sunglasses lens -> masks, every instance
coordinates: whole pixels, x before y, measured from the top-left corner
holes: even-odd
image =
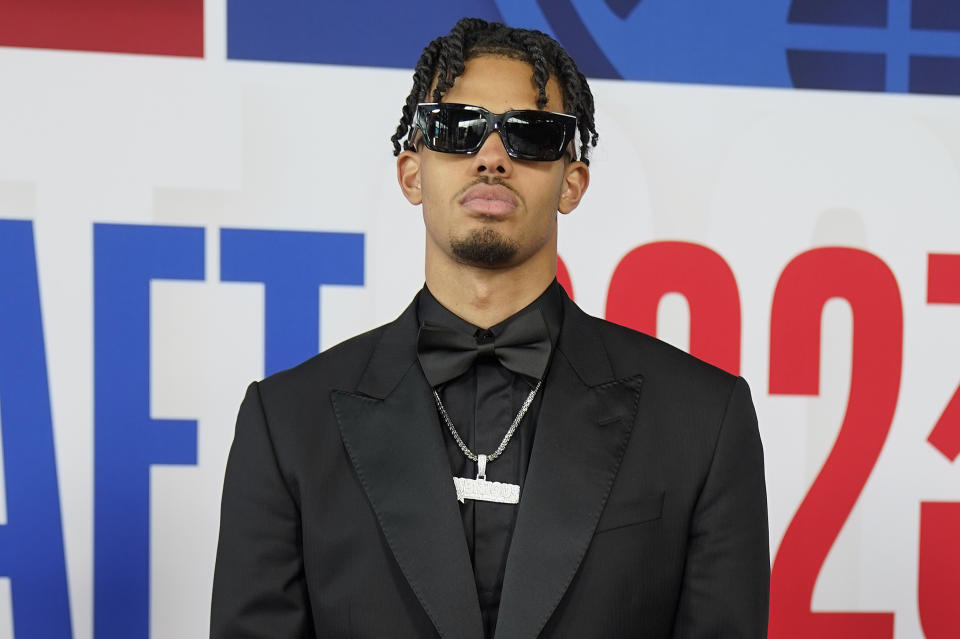
[[[461,153],[475,150],[479,145],[486,128],[486,121],[482,113],[465,108],[446,105],[440,105],[423,112],[421,126],[427,147],[435,151]]]
[[[504,123],[503,132],[508,147],[512,148],[516,156],[523,159],[546,161],[553,161],[562,157],[567,137],[567,125],[558,118],[546,113],[532,112],[523,112],[512,116]]]
[[[535,110],[510,111],[502,115],[491,116],[488,112],[478,107],[450,103],[418,105],[417,126],[421,131],[425,145],[431,150],[449,153],[473,153],[478,151],[495,119],[500,123],[499,132],[505,148],[512,157],[525,160],[542,161],[555,161],[563,156],[565,148],[574,135],[576,120],[573,116]]]

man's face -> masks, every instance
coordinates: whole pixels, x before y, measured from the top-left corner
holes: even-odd
[[[427,236],[428,269],[432,260],[490,268],[503,268],[523,264],[532,258],[555,261],[556,248],[557,210],[566,213],[574,209],[587,185],[588,175],[586,164],[565,159],[549,162],[517,160],[508,156],[498,133],[491,133],[477,154],[461,155],[430,151],[421,144],[418,153],[404,152],[398,159],[398,176],[405,195],[413,204],[422,203]],[[442,101],[480,106],[496,114],[516,109],[536,109],[537,90],[532,78],[532,67],[525,62],[503,57],[486,55],[467,60],[464,70]],[[544,110],[562,112],[562,96],[557,81],[552,76],[546,87],[547,103]]]

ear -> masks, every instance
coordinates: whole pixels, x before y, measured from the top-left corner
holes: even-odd
[[[569,213],[575,209],[579,204],[588,187],[590,178],[588,166],[584,163],[579,161],[572,161],[565,168],[561,193],[557,208],[560,213],[565,214]]]
[[[397,158],[397,179],[404,197],[413,205],[418,205],[422,203],[420,168],[421,159],[418,153],[406,150],[401,152]]]

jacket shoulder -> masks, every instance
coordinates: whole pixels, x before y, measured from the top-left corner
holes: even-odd
[[[327,349],[292,368],[277,372],[267,377],[260,382],[261,393],[268,394],[306,391],[312,395],[325,388],[351,388],[355,385],[360,374],[364,369],[388,324],[378,327],[348,339]]]
[[[600,336],[617,377],[642,374],[646,380],[663,380],[681,386],[712,387],[729,393],[739,377],[648,334],[602,319],[590,316],[590,320],[594,325]]]

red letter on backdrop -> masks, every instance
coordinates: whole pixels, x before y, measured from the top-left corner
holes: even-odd
[[[918,593],[920,622],[926,639],[955,639],[960,625],[960,612],[958,605],[960,590],[960,503],[930,502],[921,502]]]
[[[960,503],[921,502],[918,590],[919,619],[927,639],[945,639],[956,636],[960,623],[958,600],[960,594]],[[928,291],[927,302],[931,304],[960,304],[960,255],[932,254],[928,256]],[[953,395],[928,438],[928,442],[950,460],[955,461],[960,451],[960,387]]]
[[[655,336],[657,311],[662,296],[673,292],[682,294],[687,300],[690,316],[690,353],[734,374],[739,374],[740,361],[741,314],[738,288],[732,271],[720,255],[705,246],[685,242],[661,241],[643,245],[629,252],[618,265],[611,280],[606,307],[606,319]]]
[[[930,254],[928,258],[928,304],[960,304],[960,255]],[[957,388],[929,436],[928,441],[951,461],[955,460],[960,453],[960,387]]]
[[[851,306],[853,318],[853,340],[850,391],[844,420],[831,452],[782,539],[772,570],[770,639],[847,639],[851,637],[893,638],[893,613],[840,612],[815,612],[811,610],[813,591],[820,569],[869,476],[887,438],[898,397],[902,366],[903,324],[901,297],[895,277],[883,261],[871,254],[857,249],[832,247],[810,250],[796,257],[785,268],[775,290],[772,310],[769,390],[771,394],[818,395],[819,389],[821,320],[823,306],[831,298],[845,299]]]
[[[203,57],[203,0],[4,0],[0,5],[0,46],[6,46]]]

